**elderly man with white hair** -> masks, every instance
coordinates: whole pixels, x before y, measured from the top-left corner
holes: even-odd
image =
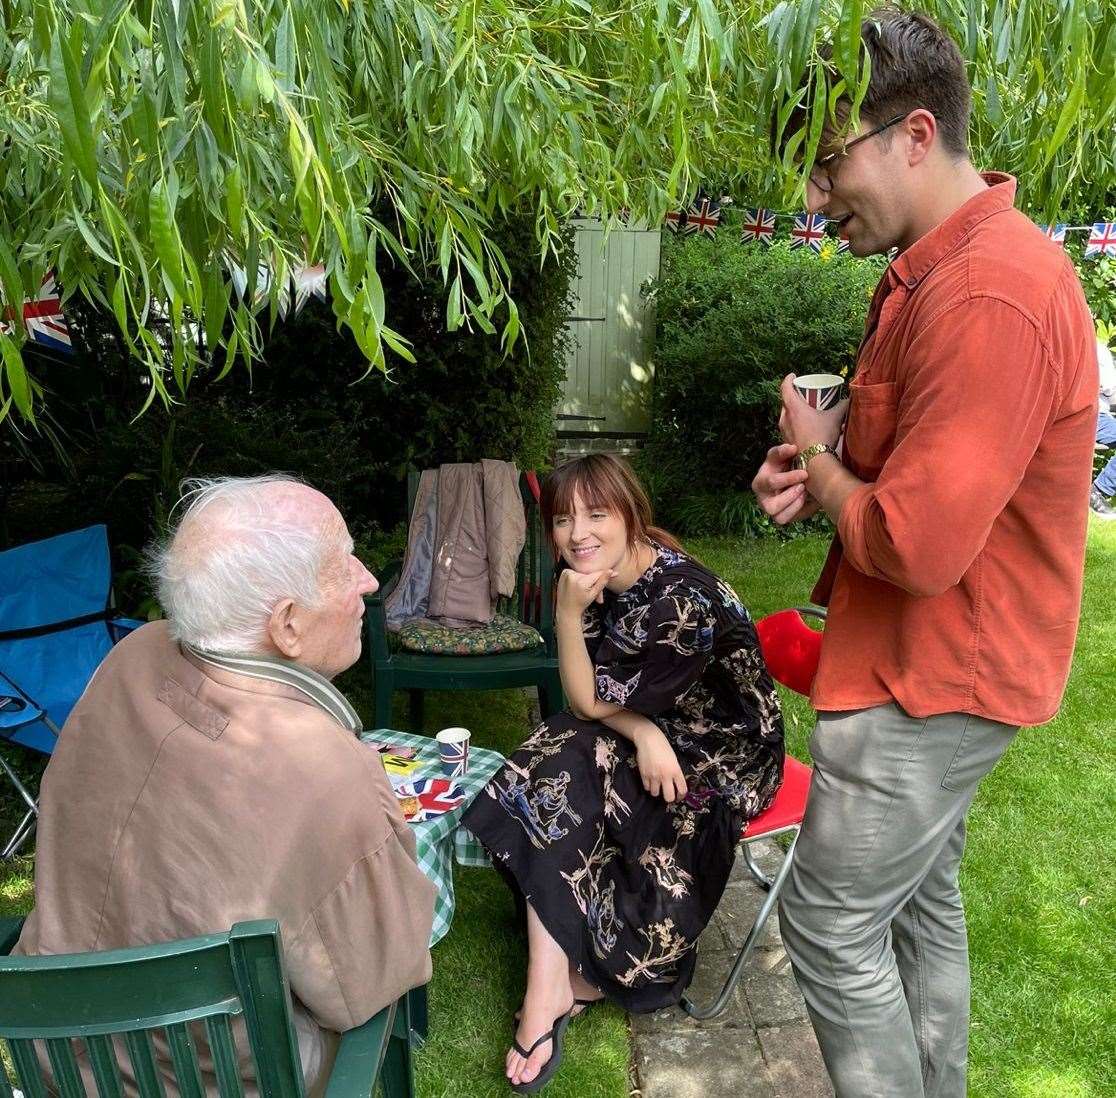
[[[359,742],[355,710],[329,681],[359,658],[364,595],[376,591],[378,582],[356,558],[344,518],[324,495],[289,477],[271,476],[190,482],[174,535],[151,558],[165,620],[147,624],[113,648],[71,714],[42,781],[34,909],[27,920],[16,952],[52,954],[112,949],[223,931],[239,920],[273,917],[280,923],[304,1072],[310,1087],[324,1077],[335,1046],[334,1033],[359,1025],[407,990],[429,980],[434,889],[415,864],[415,841],[402,817],[377,753]],[[241,1046],[246,1093],[256,1093],[247,1046]]]

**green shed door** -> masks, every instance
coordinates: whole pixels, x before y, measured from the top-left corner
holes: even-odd
[[[599,221],[580,219],[575,221],[578,276],[574,286],[573,311],[568,323],[571,338],[563,397],[558,410],[557,428],[560,436],[598,434],[624,438],[644,434],[649,430],[654,326],[653,310],[639,293],[644,281],[659,274],[660,232],[631,228],[614,228],[607,238]]]

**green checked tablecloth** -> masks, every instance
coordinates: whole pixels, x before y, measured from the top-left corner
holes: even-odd
[[[416,840],[418,866],[438,888],[430,946],[434,945],[449,931],[455,907],[452,867],[455,854],[458,863],[467,866],[487,866],[491,864],[480,843],[459,823],[465,810],[505,760],[500,753],[470,745],[468,774],[453,780],[466,791],[466,799],[458,807],[428,821],[411,824]],[[362,732],[362,740],[416,748],[419,767],[408,779],[442,777],[437,742],[431,737],[385,729]]]

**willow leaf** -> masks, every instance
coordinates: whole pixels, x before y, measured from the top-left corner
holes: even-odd
[[[59,31],[52,42],[50,61],[50,104],[59,122],[64,148],[77,169],[91,186],[97,185],[97,168],[94,136],[83,84],[67,36]]]

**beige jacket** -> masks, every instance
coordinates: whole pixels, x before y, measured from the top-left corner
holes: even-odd
[[[452,626],[468,627],[491,622],[497,598],[514,594],[518,561],[525,539],[526,519],[519,487],[519,473],[513,463],[486,459],[478,463],[443,464],[437,474],[437,506],[426,616]],[[414,512],[419,513],[418,500]]]
[[[379,758],[318,704],[292,686],[245,677],[187,656],[170,637],[166,623],[157,621],[140,629],[113,648],[69,717],[43,779],[37,848],[34,910],[27,921],[15,952],[45,954],[103,950],[226,931],[237,921],[273,917],[280,923],[287,972],[294,995],[324,1030],[342,1031],[358,1025],[432,974],[428,948],[435,889],[416,866],[414,837],[402,817]]]

